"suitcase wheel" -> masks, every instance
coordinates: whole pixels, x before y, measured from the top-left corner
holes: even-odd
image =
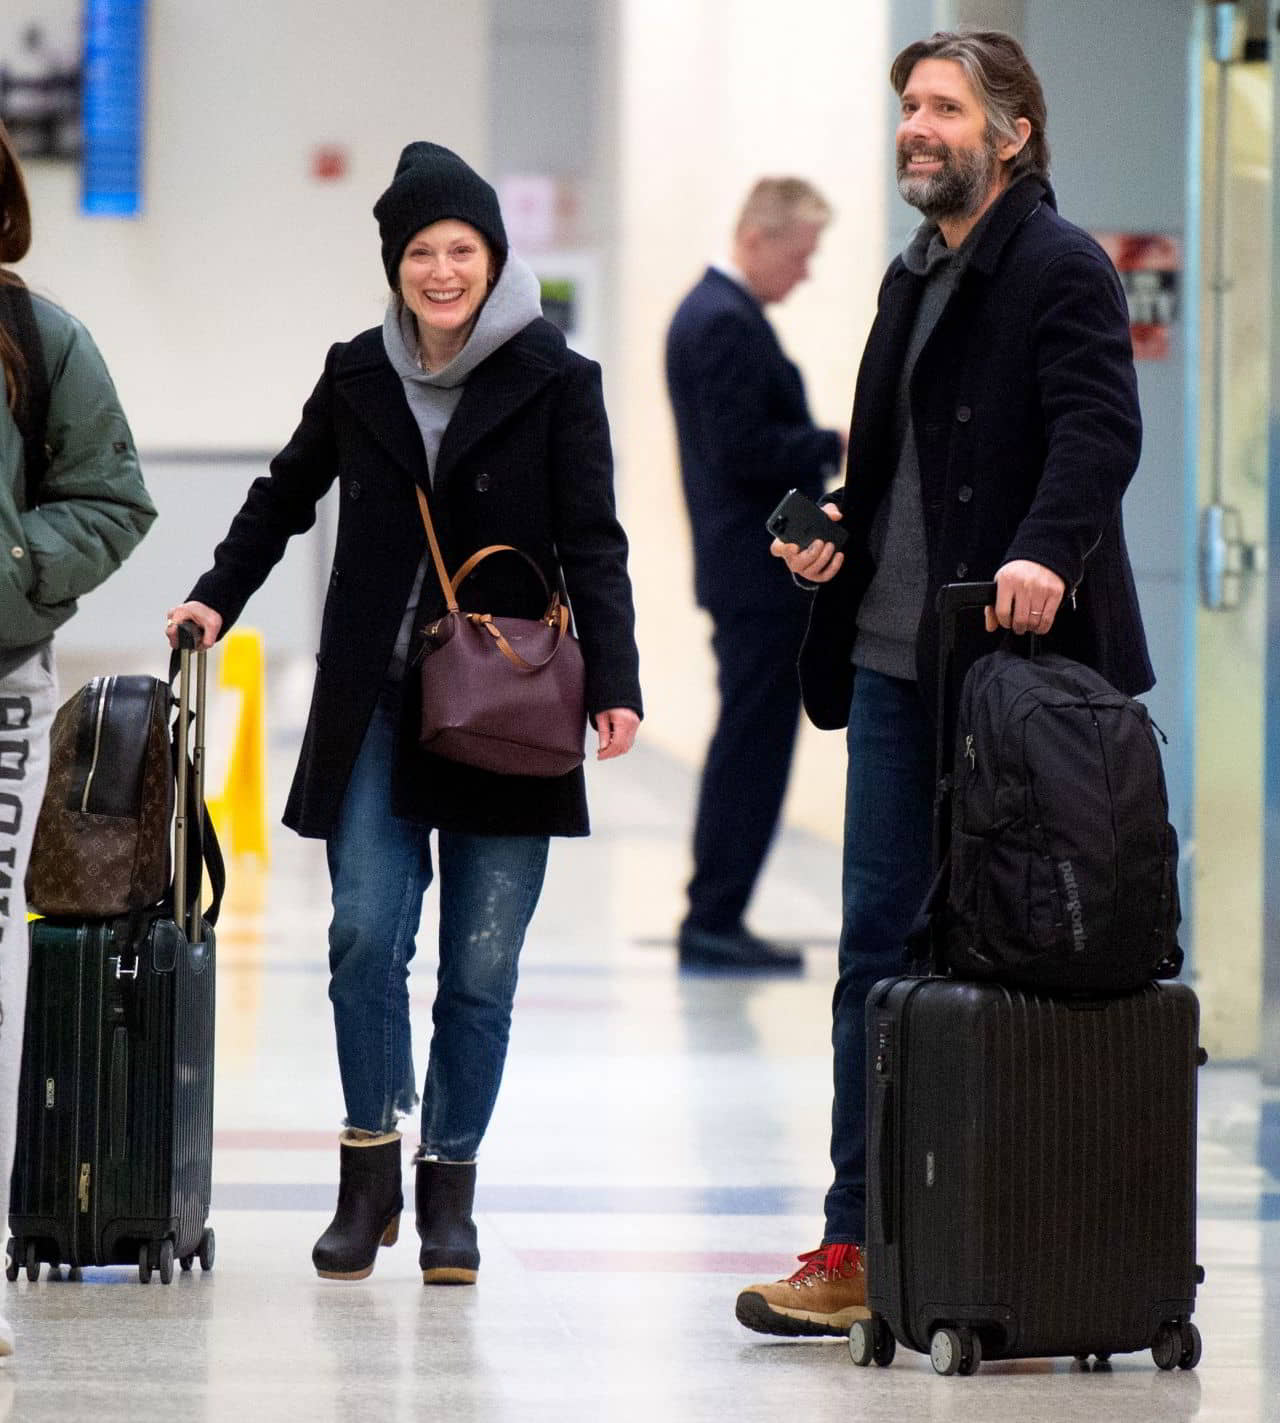
[[[193,1267],[195,1256],[190,1254],[179,1257],[179,1264],[183,1273],[190,1272]]]
[[[17,1281],[19,1271],[19,1264],[17,1252],[18,1241],[16,1237],[11,1237],[8,1242],[6,1250],[5,1273],[7,1279],[11,1282]]]
[[[212,1270],[214,1264],[216,1239],[214,1230],[210,1227],[206,1227],[203,1232],[199,1246],[198,1255],[203,1273]]]
[[[872,1314],[868,1320],[856,1320],[849,1330],[849,1349],[853,1364],[864,1367],[873,1362],[880,1367],[890,1366],[896,1351],[896,1340],[891,1330],[881,1316]]]
[[[854,1320],[849,1330],[848,1345],[852,1362],[858,1367],[865,1367],[871,1364],[873,1351],[874,1326],[871,1320]]]
[[[34,1282],[39,1279],[41,1262],[38,1252],[37,1242],[32,1239],[27,1241],[25,1255],[25,1269],[28,1281]]]
[[[930,1356],[935,1372],[945,1376],[955,1375],[970,1376],[976,1372],[981,1362],[981,1345],[978,1335],[966,1326],[956,1328],[944,1327],[934,1331],[930,1346]]]
[[[145,1285],[150,1282],[153,1271],[150,1242],[144,1242],[139,1249],[138,1270],[140,1283]]]
[[[1187,1370],[1194,1369],[1201,1359],[1202,1341],[1198,1328],[1188,1320],[1171,1320],[1162,1324],[1158,1330],[1152,1345],[1153,1360],[1159,1369],[1167,1371],[1176,1368]]]
[[[158,1270],[161,1283],[167,1285],[172,1282],[175,1254],[173,1239],[167,1238],[160,1243],[158,1250]]]

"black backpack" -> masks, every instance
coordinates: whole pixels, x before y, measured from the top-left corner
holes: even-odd
[[[1147,709],[1081,663],[1051,652],[1025,657],[1005,648],[978,659],[965,677],[957,713],[951,820],[950,874],[939,948],[955,974],[1049,992],[1116,993],[1135,990],[1154,978],[1175,977],[1181,968],[1176,832],[1168,819],[1168,803],[1160,752]]]

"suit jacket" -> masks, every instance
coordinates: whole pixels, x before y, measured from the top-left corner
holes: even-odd
[[[431,486],[420,434],[377,327],[333,348],[292,439],[251,491],[191,596],[218,610],[229,627],[280,557],[289,537],[312,527],[317,501],[335,481],[340,489],[338,532],[323,619],[310,715],[284,821],[304,836],[326,837],[334,823],[387,667],[426,540],[414,485],[427,491],[445,563],[452,571],[483,544],[510,543],[534,558],[552,587],[563,574],[584,656],[589,713],[620,706],[642,710],[626,539],[614,510],[610,442],[597,365],[568,350],[559,331],[539,317],[474,370],[443,438]],[[582,771],[555,778],[499,776],[433,757],[416,746],[417,678],[412,668],[407,676],[395,792],[395,813],[441,828],[474,833],[580,835],[589,829]],[[514,556],[489,558],[458,592],[464,608],[535,617],[543,613],[547,596],[523,561]],[[443,612],[445,599],[430,565],[419,606],[419,626]]]
[[[765,521],[784,494],[794,486],[815,499],[823,488],[823,474],[837,471],[841,455],[839,434],[817,428],[809,415],[801,374],[783,351],[758,302],[735,281],[710,268],[677,309],[669,330],[665,354],[668,388],[676,422],[684,490],[692,526],[696,597],[708,610],[777,610],[779,599],[797,596],[784,565],[769,554]]]
[[[917,633],[917,673],[930,701],[936,685],[937,591],[946,582],[991,579],[1002,563],[1030,559],[1057,572],[1069,590],[1046,645],[1094,667],[1120,689],[1136,695],[1154,683],[1121,521],[1120,499],[1139,462],[1141,426],[1125,296],[1110,260],[1090,236],[1059,217],[1051,188],[1031,176],[1015,184],[999,201],[957,286],[916,362],[910,384],[910,411],[918,451],[929,565],[927,598]],[[846,724],[852,688],[851,654],[859,604],[874,571],[867,543],[875,512],[892,481],[898,453],[893,428],[894,396],[923,284],[898,258],[886,274],[856,384],[846,486],[837,496],[851,537],[843,569],[816,594],[800,665],[806,711],[818,727],[835,728]],[[957,674],[992,643],[976,617],[962,635]]]

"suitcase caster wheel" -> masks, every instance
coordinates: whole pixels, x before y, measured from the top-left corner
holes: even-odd
[[[893,1361],[896,1351],[896,1340],[894,1334],[882,1317],[873,1316],[874,1325],[873,1360],[878,1367],[888,1367]]]
[[[183,1273],[187,1273],[191,1271],[193,1267],[195,1256],[190,1254],[179,1257],[179,1262],[180,1268]]]
[[[160,1282],[166,1286],[172,1282],[175,1253],[173,1239],[166,1239],[160,1243],[158,1254],[158,1267]]]
[[[1184,1347],[1181,1327],[1177,1323],[1167,1322],[1161,1325],[1157,1331],[1151,1350],[1154,1362],[1159,1370],[1167,1371],[1177,1367],[1183,1355]]]
[[[34,1282],[39,1279],[41,1262],[38,1253],[36,1240],[27,1241],[25,1256],[25,1270],[28,1281]]]
[[[77,1266],[72,1266],[68,1268],[67,1277],[69,1282],[82,1282],[83,1278],[83,1272],[81,1267]]]
[[[145,1285],[150,1283],[153,1268],[149,1243],[143,1243],[140,1248],[138,1262],[138,1271],[140,1283]]]
[[[932,1337],[930,1351],[931,1361],[936,1372],[945,1376],[955,1375],[970,1376],[976,1372],[981,1362],[981,1346],[978,1336],[968,1328],[963,1326],[957,1329],[948,1327],[937,1330]]]
[[[848,1342],[850,1356],[855,1366],[866,1367],[872,1362],[873,1352],[873,1323],[869,1320],[855,1320],[849,1329]]]
[[[1178,1361],[1178,1367],[1183,1370],[1193,1370],[1201,1360],[1202,1342],[1199,1330],[1193,1323],[1185,1322],[1181,1328],[1182,1352]]]
[[[216,1238],[212,1228],[206,1227],[202,1235],[198,1251],[198,1255],[203,1273],[211,1271],[214,1266]]]
[[[930,1359],[935,1372],[944,1376],[953,1375],[959,1371],[962,1354],[960,1336],[956,1330],[949,1328],[941,1328],[933,1334],[930,1346]]]
[[[6,1247],[5,1276],[11,1283],[17,1280],[20,1268],[17,1253],[17,1242],[16,1238],[11,1237]]]
[[[961,1341],[962,1356],[958,1371],[961,1376],[971,1376],[977,1372],[981,1363],[982,1355],[980,1338],[975,1331],[962,1327],[958,1331]]]

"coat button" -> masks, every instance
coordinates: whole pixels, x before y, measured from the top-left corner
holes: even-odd
[[[956,577],[961,580],[966,578],[969,571],[969,567],[967,563],[962,561],[956,565]]]
[[[967,423],[970,421],[972,414],[971,408],[966,405],[961,405],[956,408],[955,417],[959,423]]]
[[[350,480],[348,487],[349,497],[354,500],[358,500],[362,494],[362,486],[357,480]]]
[[[965,504],[971,501],[973,495],[973,491],[972,487],[966,484],[961,486],[957,493],[957,497],[960,503]]]
[[[24,557],[25,551],[22,546],[15,545],[10,550],[13,558],[20,559]]]
[[[477,492],[484,493],[490,488],[491,482],[490,475],[486,472],[482,472],[476,476],[474,483],[474,487]]]

